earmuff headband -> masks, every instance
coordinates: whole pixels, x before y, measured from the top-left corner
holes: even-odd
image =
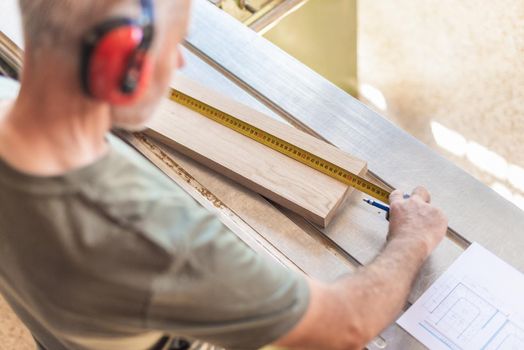
[[[152,43],[154,35],[154,15],[153,0],[140,0],[141,8],[141,15],[139,20],[139,24],[142,29],[142,39],[134,54],[130,57],[127,69],[127,74],[122,78],[121,87],[122,92],[128,94],[134,92],[140,79],[140,74],[145,56]]]

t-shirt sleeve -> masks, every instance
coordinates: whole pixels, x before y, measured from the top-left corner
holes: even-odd
[[[230,349],[255,349],[272,342],[288,332],[301,318],[307,309],[309,301],[309,291],[305,278],[277,263],[255,253],[221,223],[218,218],[197,205],[185,205],[176,207],[177,217],[185,219],[172,223],[171,232],[179,237],[172,261],[166,270],[155,278],[152,285],[151,297],[146,317],[148,327],[183,336],[200,339]]]

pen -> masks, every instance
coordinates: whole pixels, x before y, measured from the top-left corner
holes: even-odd
[[[387,213],[389,213],[390,208],[386,205],[376,201],[369,199],[363,199],[363,201],[375,207],[383,210]]]

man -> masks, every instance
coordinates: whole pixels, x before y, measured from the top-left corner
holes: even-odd
[[[165,95],[171,72],[183,63],[178,47],[187,27],[189,0],[88,0],[20,0],[25,34],[25,65],[18,99],[2,106],[0,125],[0,291],[30,330],[41,348],[50,350],[155,349],[164,333],[202,340],[231,349],[254,349],[270,343],[289,348],[334,349],[360,349],[399,315],[417,271],[445,234],[447,223],[442,213],[431,205],[428,191],[417,187],[408,200],[398,191],[392,192],[388,243],[374,262],[355,273],[328,284],[306,278],[257,256],[220,223],[134,151],[108,133],[112,127],[138,129],[148,120],[156,103]]]

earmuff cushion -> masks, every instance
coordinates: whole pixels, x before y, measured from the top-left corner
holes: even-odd
[[[103,100],[115,105],[124,105],[133,103],[142,94],[151,73],[151,66],[148,55],[144,54],[140,68],[139,80],[135,89],[130,92],[123,92],[121,83],[128,72],[129,61],[137,52],[143,37],[143,32],[142,28],[131,23],[122,21],[111,23],[94,34],[91,43],[87,42],[84,47],[83,79],[84,87],[92,97]]]

